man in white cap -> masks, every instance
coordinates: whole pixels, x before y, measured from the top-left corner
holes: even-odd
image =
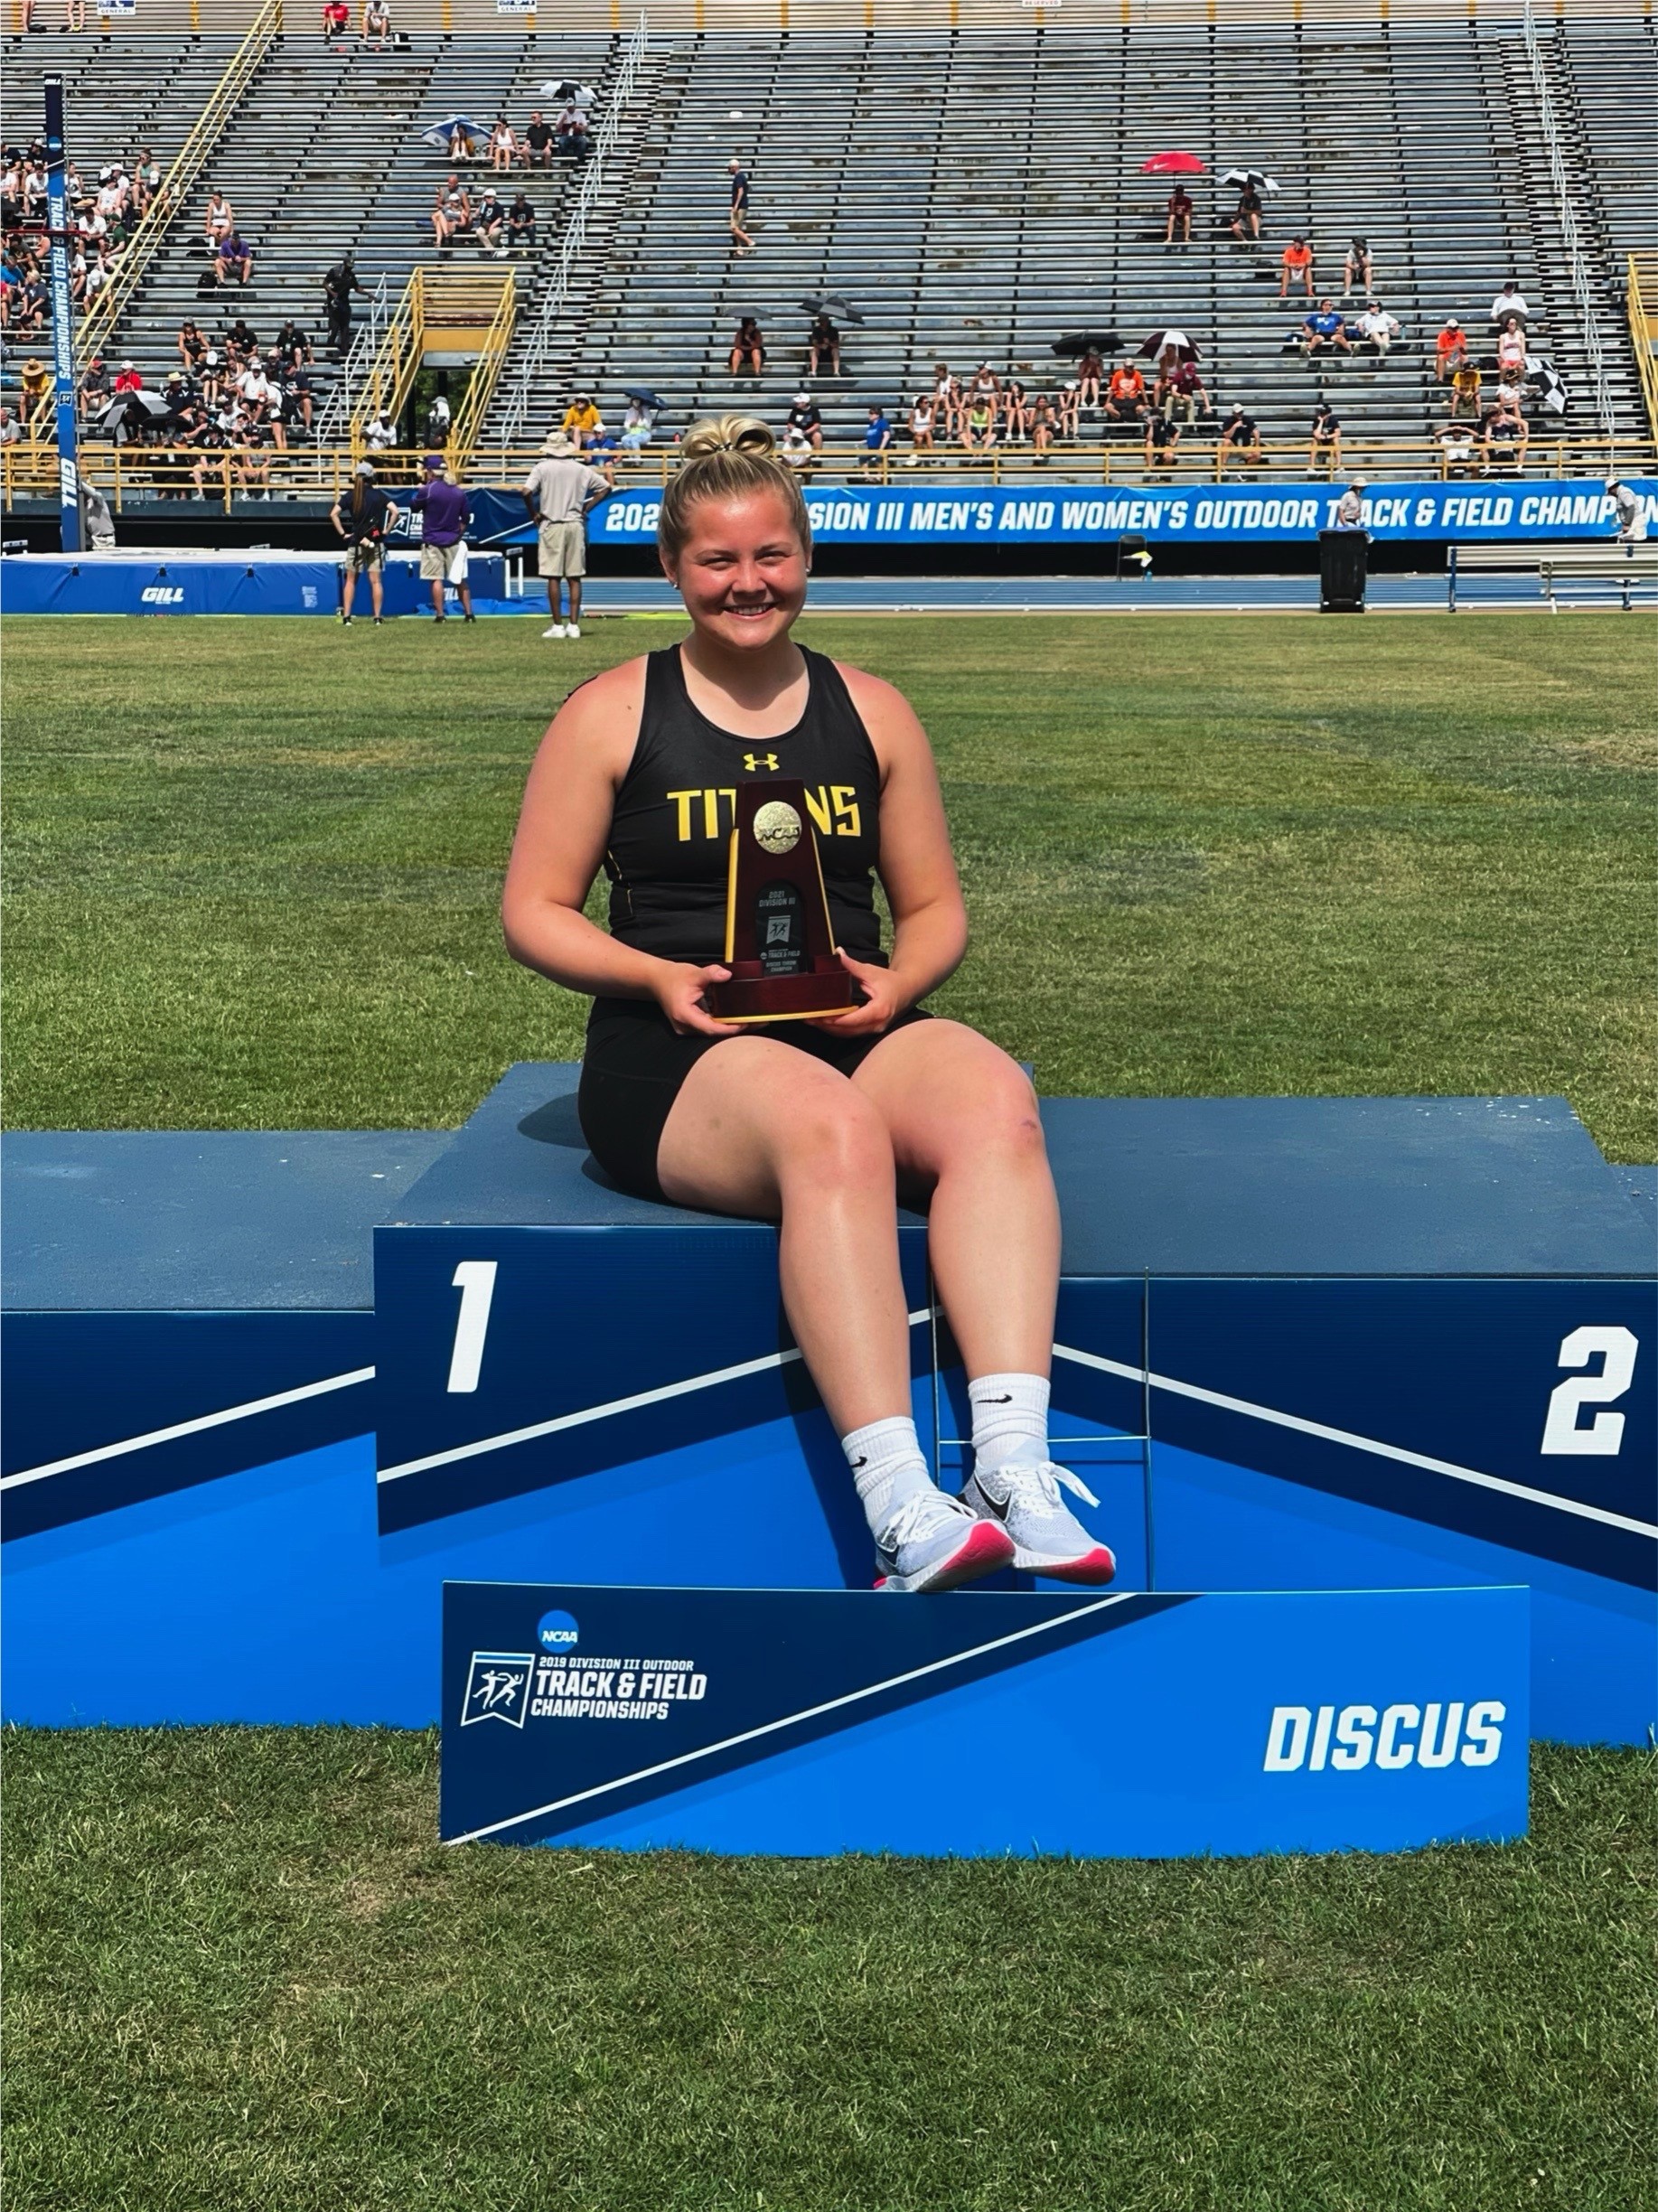
[[[542,457],[530,471],[522,488],[529,516],[538,525],[538,572],[546,582],[550,622],[542,634],[545,639],[580,638],[581,586],[585,571],[585,513],[614,489],[614,464],[596,470],[582,460],[575,442],[559,431],[543,440]],[[562,609],[563,590],[567,584],[570,614],[567,624]]]
[[[1628,546],[1644,542],[1647,537],[1647,521],[1643,501],[1633,489],[1614,475],[1606,478],[1605,488],[1614,503],[1617,543]]]

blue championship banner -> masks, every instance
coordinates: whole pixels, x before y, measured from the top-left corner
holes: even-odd
[[[804,1855],[888,1851],[913,1855],[1172,1856],[1416,1847],[1434,1842],[1513,1840],[1527,1829],[1528,1593],[1518,1588],[1229,1595],[963,1593],[905,1599],[866,1591],[712,1590],[446,1582],[444,1591],[441,1831],[445,1840]]]
[[[1310,543],[1336,524],[1341,483],[1231,482],[1170,487],[962,484],[931,477],[912,485],[807,486],[806,501],[815,539],[830,544],[1065,544],[1115,540],[1128,531],[1142,534],[1150,543]],[[1372,483],[1364,499],[1364,528],[1382,541],[1539,541],[1616,537],[1614,505],[1601,481],[1542,478],[1429,483],[1410,481]],[[618,492],[595,509],[589,522],[591,542],[636,546],[654,540],[660,494],[642,490]],[[1652,525],[1658,525],[1658,478],[1631,479]]]

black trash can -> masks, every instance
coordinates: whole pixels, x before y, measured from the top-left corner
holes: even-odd
[[[1363,612],[1367,570],[1368,534],[1363,530],[1327,530],[1320,532],[1321,612]]]
[[[1138,580],[1148,571],[1151,562],[1145,536],[1141,533],[1129,532],[1120,537],[1117,544],[1116,576],[1118,580]]]

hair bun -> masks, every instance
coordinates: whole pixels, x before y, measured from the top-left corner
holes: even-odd
[[[696,423],[685,434],[680,444],[680,458],[687,462],[729,451],[759,458],[770,457],[776,450],[776,440],[771,429],[761,420],[749,416],[729,415]]]

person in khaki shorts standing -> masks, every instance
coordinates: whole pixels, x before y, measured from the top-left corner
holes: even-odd
[[[574,442],[559,431],[544,440],[542,455],[524,483],[523,494],[529,516],[539,526],[538,573],[546,580],[550,622],[543,638],[579,637],[582,583],[585,569],[585,511],[614,488],[612,464],[599,470],[584,463]],[[563,589],[567,584],[570,614],[567,624],[562,610]]]

